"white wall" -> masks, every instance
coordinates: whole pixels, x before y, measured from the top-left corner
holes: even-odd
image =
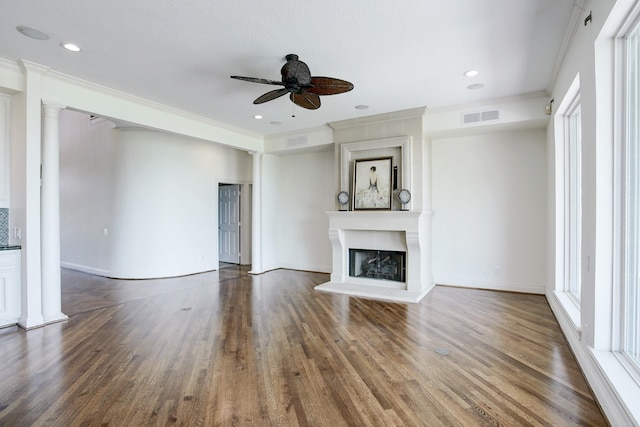
[[[285,177],[284,171],[282,169],[282,162],[280,157],[272,155],[264,154],[262,160],[262,212],[260,220],[260,225],[262,249],[262,270],[267,271],[279,268],[281,267],[282,259],[280,250],[281,246],[280,230],[287,215],[282,206],[282,188]]]
[[[64,110],[60,115],[61,177],[61,240],[63,265],[112,277],[139,278],[174,276],[216,269],[218,265],[217,212],[218,182],[251,182],[251,158],[248,153],[220,146],[216,144],[169,134],[140,129],[113,129],[107,121],[91,127],[87,115]]]
[[[112,122],[104,121],[90,127],[88,115],[71,111],[61,111],[60,116],[60,155],[61,257],[63,264],[74,267],[82,267],[95,273],[109,275],[111,268],[111,254],[108,236],[104,236],[103,229],[110,227],[113,202],[112,188],[113,184],[112,179],[113,161],[116,131]]]
[[[438,139],[432,139],[433,221],[433,271],[435,283],[442,284],[538,293],[544,293],[546,276],[545,252],[546,238],[546,137],[544,129],[534,129]]]
[[[304,270],[324,272],[331,273],[331,248],[328,236],[329,222],[325,212],[334,210],[334,201],[337,194],[333,183],[334,153],[332,146],[327,150],[314,153],[300,154],[283,157],[281,163],[284,176],[282,184],[284,199],[281,204],[282,208],[283,227],[281,231],[281,250],[283,262],[283,267]]]
[[[263,213],[262,220],[263,264],[264,269],[286,268],[324,272],[331,272],[331,251],[328,236],[328,219],[324,212],[334,210],[335,189],[333,180],[334,172],[334,156],[333,147],[329,146],[327,150],[278,156],[265,154],[263,165]]]

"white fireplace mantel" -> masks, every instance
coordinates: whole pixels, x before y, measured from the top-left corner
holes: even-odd
[[[430,212],[396,211],[380,210],[382,211],[339,211],[325,212],[329,219],[329,229],[369,230],[374,231],[412,231],[419,232],[421,219],[422,217],[430,216]]]
[[[391,301],[418,303],[434,286],[431,273],[431,260],[430,235],[432,211],[335,211],[326,213],[329,219],[329,237],[332,248],[332,268],[331,281],[316,287],[316,290]],[[406,282],[402,283],[354,277],[349,276],[349,251],[351,249],[401,250],[406,252]]]

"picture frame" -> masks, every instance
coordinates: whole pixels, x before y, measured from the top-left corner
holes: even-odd
[[[392,197],[392,157],[380,157],[378,158],[358,159],[354,160],[353,179],[353,210],[390,210]]]

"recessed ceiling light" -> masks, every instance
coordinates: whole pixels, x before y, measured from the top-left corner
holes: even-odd
[[[466,87],[471,90],[475,90],[480,89],[484,87],[484,84],[473,84]]]
[[[81,50],[81,48],[75,44],[73,43],[66,43],[64,42],[60,44],[60,45],[67,50],[74,52],[80,52]]]
[[[463,73],[463,75],[467,77],[474,77],[478,75],[480,73],[476,70],[470,70]]]
[[[272,125],[282,125],[282,122],[277,121],[273,121],[269,123]]]
[[[365,110],[369,108],[369,106],[368,105],[364,105],[360,104],[362,105],[357,105],[356,104],[355,109],[361,110]]]
[[[254,115],[253,118],[259,120],[263,118],[263,116],[261,115]]]
[[[17,26],[16,29],[18,31],[22,34],[28,37],[39,40],[45,40],[49,39],[49,36],[45,33],[36,29],[24,26]]]

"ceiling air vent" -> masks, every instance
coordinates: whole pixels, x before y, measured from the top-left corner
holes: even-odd
[[[494,120],[498,120],[500,117],[499,110],[490,110],[478,112],[471,112],[462,114],[462,124],[464,125],[482,122]]]

